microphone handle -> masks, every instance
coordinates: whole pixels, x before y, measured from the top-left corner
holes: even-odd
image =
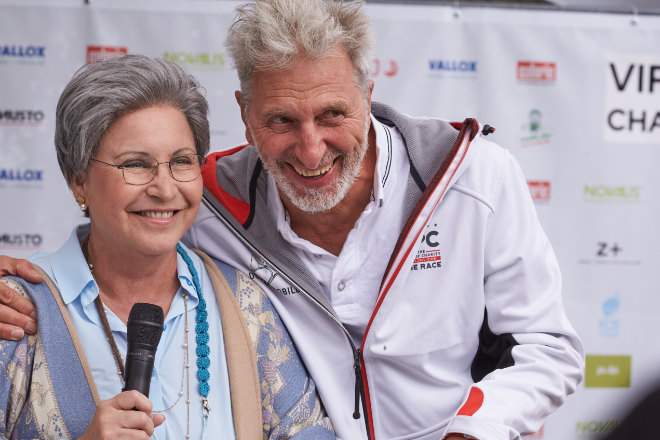
[[[132,349],[127,355],[126,360],[125,385],[123,391],[132,390],[136,390],[148,397],[149,395],[150,384],[154,363],[155,355],[155,351],[141,348]]]

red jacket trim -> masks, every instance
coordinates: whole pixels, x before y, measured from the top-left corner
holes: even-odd
[[[458,410],[457,416],[472,416],[482,406],[484,399],[484,395],[482,389],[475,387],[471,387],[470,391],[467,399],[463,406]]]
[[[217,178],[217,161],[223,157],[228,156],[241,150],[248,145],[243,145],[232,149],[224,151],[211,153],[207,157],[207,162],[202,166],[201,173],[205,187],[230,213],[234,218],[242,224],[245,224],[250,214],[250,205],[247,203],[231,195],[219,186]]]
[[[451,123],[452,127],[460,131],[452,149],[443,162],[421,197],[410,216],[397,243],[384,275],[383,283],[395,260],[395,257],[402,245],[422,207],[426,202],[430,194],[435,191],[437,186],[444,176],[451,162],[458,159],[461,163],[467,153],[467,147],[461,157],[457,159],[457,154],[467,134],[469,136],[468,147],[470,142],[476,135],[478,125],[475,119],[467,120],[462,123]],[[369,421],[368,428],[371,439],[375,439],[375,434],[371,406],[371,400],[369,390],[366,368],[364,357],[361,358],[361,368],[365,397],[366,409]],[[368,332],[377,313],[393,281],[396,277],[396,273],[387,285],[383,286],[382,283],[377,302],[364,334],[360,349],[364,353],[364,346]],[[397,274],[401,268],[401,264],[396,270]],[[409,248],[406,255],[410,252]]]

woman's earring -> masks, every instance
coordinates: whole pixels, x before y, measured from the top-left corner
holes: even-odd
[[[78,195],[75,199],[77,203],[78,203],[80,208],[83,213],[87,211],[88,207],[85,199],[82,195]]]

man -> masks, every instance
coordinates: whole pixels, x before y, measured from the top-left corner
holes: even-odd
[[[565,316],[561,301],[561,281],[556,259],[538,221],[520,168],[506,151],[483,138],[490,130],[470,118],[460,124],[407,117],[384,105],[370,102],[374,83],[369,79],[373,41],[371,26],[360,4],[313,0],[263,0],[239,8],[236,23],[230,28],[227,44],[238,71],[242,91],[236,93],[250,146],[211,155],[203,171],[206,202],[188,236],[189,244],[246,271],[263,285],[285,322],[315,381],[338,436],[344,439],[514,439],[538,429],[547,415],[557,408],[582,379],[583,355],[581,343]]]

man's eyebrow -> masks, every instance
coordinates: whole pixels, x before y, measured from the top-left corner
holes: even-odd
[[[322,107],[321,113],[331,110],[345,112],[348,106],[347,103],[342,100],[338,100],[329,103],[326,105]]]
[[[288,113],[285,111],[281,109],[275,108],[271,109],[267,109],[263,114],[264,119],[271,119],[277,117],[290,117]]]

